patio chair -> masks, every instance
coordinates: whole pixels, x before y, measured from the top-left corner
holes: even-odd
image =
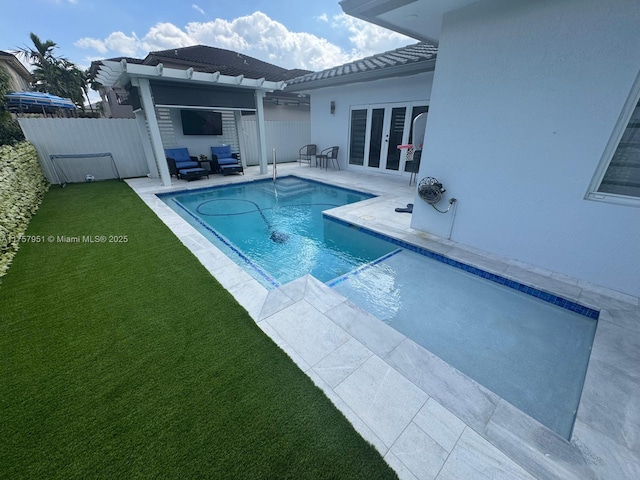
[[[309,144],[304,146],[299,149],[299,165],[301,166],[302,162],[307,162],[310,167],[311,163],[312,157],[315,157],[317,152],[317,146],[314,144]],[[316,164],[317,166],[317,159]]]
[[[212,160],[212,171],[216,173],[221,173],[226,176],[232,173],[244,173],[242,165],[239,160],[239,155],[236,153],[232,153],[230,145],[211,146]]]
[[[175,165],[174,172],[171,172],[171,165],[169,165],[171,175],[175,175],[179,179],[179,170],[194,168],[202,168],[196,156],[190,156],[187,148],[183,147],[178,148],[170,148],[164,149],[168,164],[170,159],[173,160]]]
[[[339,171],[340,169],[339,163],[337,158],[338,156],[339,146],[333,146],[325,149],[320,152],[320,154],[316,155],[317,162],[319,162],[321,167],[324,165],[326,171],[328,168],[328,164],[330,160]]]
[[[172,157],[167,157],[167,161],[169,169],[170,175],[175,175],[177,179],[182,179],[188,181],[201,178],[201,177],[205,176],[209,179],[209,171],[206,169],[199,166],[194,167],[190,167],[184,168],[178,167],[176,162]]]

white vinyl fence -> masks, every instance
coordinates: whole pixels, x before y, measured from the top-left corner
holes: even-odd
[[[26,137],[35,147],[45,174],[50,183],[56,184],[60,182],[61,170],[69,181],[83,181],[87,174],[94,175],[96,179],[117,178],[109,157],[65,158],[56,158],[54,168],[49,155],[80,155],[110,153],[121,178],[147,176],[149,170],[135,119],[48,118],[18,118],[19,123]]]
[[[272,154],[273,148],[276,148],[277,162],[286,162],[297,161],[298,157],[299,149],[303,146],[310,143],[311,134],[309,121],[297,121],[285,120],[279,121],[273,120],[265,121],[265,129],[266,145],[268,162],[272,163]],[[242,123],[246,150],[245,156],[248,165],[258,165],[259,161],[257,139],[257,125],[255,120],[244,120],[244,118]]]

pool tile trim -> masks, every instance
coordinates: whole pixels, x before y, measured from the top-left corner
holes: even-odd
[[[271,288],[279,288],[282,284],[248,257],[230,241],[210,226],[196,215],[195,215],[178,200],[173,198],[173,202],[184,212],[197,223],[214,236],[234,253],[244,263],[266,281]],[[294,178],[305,182],[312,183],[353,193],[369,197],[360,201],[368,200],[377,196],[370,193],[328,184],[316,180],[303,178],[293,175],[287,175],[279,178]],[[181,190],[154,194],[168,205],[167,201],[162,197],[173,197],[178,194],[189,194],[226,188],[231,185],[218,185],[186,190]],[[273,180],[265,179],[260,179],[256,180],[249,180],[244,182],[233,184],[234,187],[250,184],[261,183],[267,183]],[[376,263],[383,260],[386,256],[376,261]]]
[[[261,277],[267,281],[272,288],[277,288],[281,286],[279,282],[256,264],[232,243],[214,229],[208,225],[198,217],[191,212],[183,205],[175,197],[173,200],[175,204],[201,226],[213,235],[226,246],[246,264],[252,269],[258,273]]]
[[[414,245],[405,241],[385,235],[362,226],[354,224],[330,215],[324,212],[323,216],[327,219],[351,228],[355,228],[362,232],[383,240],[387,241],[400,247],[462,270],[472,274],[516,290],[591,319],[598,320],[601,312],[556,295],[481,269],[467,264],[419,246]],[[363,269],[360,268],[344,276],[346,277],[358,275]],[[339,281],[333,281],[328,284],[331,288],[347,278],[343,278]]]
[[[171,196],[178,194],[196,193],[206,191],[215,190],[232,186],[239,186],[258,183],[268,183],[274,181],[271,179],[263,179],[247,180],[231,184],[210,185],[205,187],[201,187],[193,189],[185,189],[156,193],[155,195],[160,198]],[[368,192],[364,192],[359,190],[331,184],[317,180],[298,176],[296,175],[288,174],[281,177],[278,177],[279,179],[292,178],[298,179],[303,181],[341,190],[354,193],[361,195],[366,195],[370,198],[361,200],[363,201],[378,197],[378,195]]]

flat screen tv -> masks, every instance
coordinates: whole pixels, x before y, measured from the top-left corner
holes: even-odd
[[[183,135],[223,135],[222,122],[222,116],[220,112],[192,110],[181,110],[181,116],[183,131]]]

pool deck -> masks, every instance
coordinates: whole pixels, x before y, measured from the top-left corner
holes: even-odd
[[[436,252],[459,261],[557,295],[601,311],[583,391],[571,440],[567,441],[533,419],[311,276],[306,276],[274,290],[267,290],[155,196],[159,193],[270,178],[272,174],[260,175],[256,166],[245,169],[246,175],[217,176],[188,183],[174,180],[173,187],[161,187],[158,179],[143,178],[126,181],[226,289],[242,304],[257,323],[325,393],[365,439],[375,446],[401,479],[509,479],[612,479],[640,479],[640,299],[618,293],[572,278],[493,255],[411,229],[410,215],[393,211],[413,201],[414,186],[408,186],[408,178],[346,171],[324,170],[295,163],[278,165],[279,176],[294,175],[376,194],[376,198],[330,210],[332,216]]]

